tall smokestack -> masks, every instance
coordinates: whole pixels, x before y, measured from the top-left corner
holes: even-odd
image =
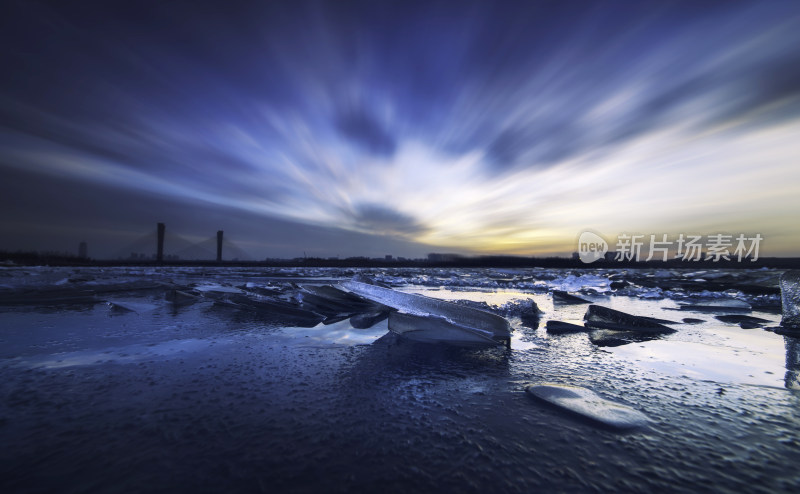
[[[157,234],[158,238],[157,249],[157,261],[162,263],[163,259],[164,238],[165,234],[165,223],[157,223]]]
[[[217,259],[216,257],[217,262],[221,262],[222,260],[222,251],[223,235],[223,231],[221,230],[217,232]]]

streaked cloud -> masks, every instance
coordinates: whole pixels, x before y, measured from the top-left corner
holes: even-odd
[[[257,3],[220,12],[216,7],[177,2],[146,6],[138,17],[112,5],[89,9],[54,3],[16,3],[16,24],[1,36],[7,49],[1,61],[11,71],[0,96],[0,167],[236,211],[243,214],[466,251],[527,254],[571,252],[576,235],[586,227],[607,233],[762,232],[765,252],[799,255],[800,233],[790,233],[798,206],[800,111],[800,9],[792,1],[751,3],[723,2],[703,9],[690,2],[557,4],[515,2],[466,4],[446,2],[417,6],[388,2]],[[106,215],[126,205],[107,204]]]

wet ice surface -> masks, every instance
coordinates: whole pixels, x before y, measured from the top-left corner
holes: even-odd
[[[370,270],[368,274],[404,291],[498,307],[532,298],[543,312],[538,325],[525,323],[511,311],[512,347],[477,350],[409,343],[387,335],[386,319],[367,329],[354,329],[347,320],[300,328],[205,300],[177,309],[165,302],[163,289],[114,292],[92,304],[0,306],[0,488],[3,492],[212,491],[326,492],[337,491],[531,492],[542,489],[565,491],[716,491],[796,492],[800,486],[800,396],[792,389],[800,363],[798,341],[759,328],[747,329],[720,321],[710,313],[674,310],[687,300],[734,297],[760,308],[748,314],[778,323],[781,315],[773,310],[779,272],[697,273],[530,270]],[[291,282],[329,283],[352,277],[354,270],[152,269],[69,270],[16,268],[2,270],[0,284],[14,290],[50,286],[86,286],[142,280],[284,292]],[[617,347],[597,347],[585,333],[550,335],[544,330],[547,319],[581,324],[587,305],[554,305],[549,290],[566,290],[597,304],[636,315],[676,321],[688,316],[705,322],[673,325],[675,333]],[[647,415],[648,427],[624,433],[603,429],[526,396],[525,386],[539,382],[580,386]],[[122,312],[105,303],[109,299],[139,310]],[[631,285],[611,290],[612,276],[630,281]]]

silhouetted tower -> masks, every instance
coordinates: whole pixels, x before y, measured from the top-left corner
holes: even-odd
[[[88,256],[88,249],[87,242],[83,241],[79,243],[78,256],[78,257],[82,259],[86,259]]]
[[[223,231],[221,230],[217,232],[217,255],[216,259],[218,263],[222,261],[222,251],[223,235]]]
[[[163,259],[164,238],[165,234],[165,223],[157,223],[157,261],[162,263]]]

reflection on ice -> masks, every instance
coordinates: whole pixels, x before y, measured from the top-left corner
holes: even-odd
[[[519,330],[512,333],[510,348],[514,351],[522,351],[534,349],[540,347],[522,334]]]
[[[16,360],[19,365],[32,368],[50,368],[50,369],[110,363],[122,364],[138,362],[147,359],[168,357],[183,353],[191,353],[204,350],[216,344],[225,343],[225,340],[212,340],[187,339],[183,340],[175,340],[154,344],[137,344],[121,347],[114,347],[96,350],[89,350],[27,357]]]
[[[723,383],[740,383],[783,387],[784,357],[780,347],[781,343],[776,337],[773,344],[754,350],[721,345],[714,345],[681,341],[660,340],[608,348],[615,356],[635,361],[643,367],[672,376],[683,376],[700,380],[708,380]]]

